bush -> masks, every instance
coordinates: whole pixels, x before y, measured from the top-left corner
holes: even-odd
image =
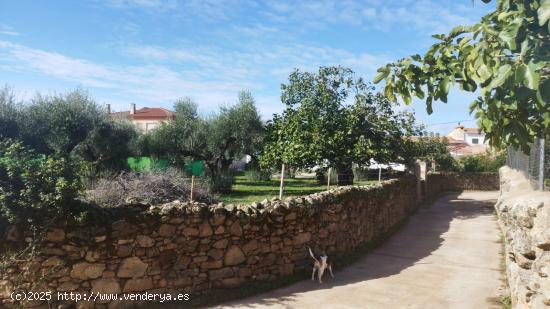
[[[245,176],[247,180],[252,182],[259,181],[267,181],[271,180],[271,176],[272,176],[270,171],[254,169],[252,170],[245,171]]]
[[[94,165],[99,169],[120,171],[127,168],[127,158],[133,155],[133,147],[132,143],[137,139],[138,134],[134,125],[130,122],[126,120],[110,120],[106,119],[96,125],[89,135],[84,141],[77,145],[72,153],[73,157],[87,161]]]
[[[6,221],[12,223],[19,220],[37,222],[69,213],[71,207],[81,188],[79,173],[80,167],[69,162],[65,159],[55,155],[40,155],[25,147],[21,142],[10,139],[0,139],[0,216]]]
[[[498,172],[499,168],[505,165],[506,156],[504,152],[494,155],[488,154],[468,156],[460,159],[459,163],[463,172]]]
[[[115,207],[124,205],[141,204],[153,205],[178,200],[184,201],[190,198],[191,183],[190,179],[186,177],[184,173],[174,168],[169,168],[165,171],[148,171],[141,173],[124,172],[112,178],[103,178],[98,180],[89,188],[85,192],[84,199],[89,202],[96,204],[102,207]],[[193,195],[195,201],[205,202],[209,203],[214,201],[212,197],[209,193],[209,187],[203,182],[196,182]]]

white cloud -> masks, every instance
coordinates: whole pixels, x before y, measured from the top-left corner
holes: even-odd
[[[469,6],[462,2],[447,0],[436,1],[424,0],[366,0],[362,1],[340,0],[308,0],[306,1],[297,1],[268,5],[268,10],[260,12],[273,22],[278,23],[284,26],[294,22],[305,28],[327,28],[335,24],[360,26],[364,29],[370,29],[375,28],[379,30],[397,29],[404,26],[411,27],[415,30],[430,34],[449,31],[453,26],[471,24],[477,21],[479,16],[487,10],[488,6]]]
[[[3,24],[0,24],[0,35],[15,36],[19,36],[20,34],[11,27],[8,26]]]
[[[0,64],[13,70],[21,72],[29,71],[37,72],[87,87],[112,90],[116,95],[126,97],[130,101],[143,101],[157,103],[163,103],[172,102],[182,96],[196,97],[201,106],[210,107],[215,106],[228,98],[235,98],[237,92],[243,88],[242,84],[230,82],[216,81],[206,81],[198,79],[188,79],[178,72],[164,66],[155,65],[133,66],[116,66],[100,64],[81,59],[73,58],[53,52],[44,51],[5,41],[0,41]]]
[[[0,66],[8,68],[13,71],[40,73],[86,87],[95,88],[100,92],[109,91],[117,98],[126,98],[128,102],[141,101],[166,104],[184,96],[192,97],[203,107],[211,109],[222,103],[230,103],[235,100],[237,92],[243,89],[248,89],[258,96],[258,106],[264,117],[281,110],[279,97],[271,94],[279,93],[279,86],[295,68],[314,71],[321,65],[342,65],[351,67],[361,76],[372,74],[376,68],[386,62],[386,58],[365,53],[357,54],[341,49],[300,44],[277,45],[269,47],[252,45],[246,51],[234,51],[196,46],[195,47],[167,48],[149,45],[131,45],[122,49],[124,54],[129,57],[136,57],[146,64],[137,66],[127,66],[103,64],[25,46],[7,41],[0,41]]]

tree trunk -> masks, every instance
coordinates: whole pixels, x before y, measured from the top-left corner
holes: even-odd
[[[337,168],[338,176],[338,186],[342,186],[353,185],[354,175],[353,176],[352,164],[350,164],[346,166],[342,166]]]

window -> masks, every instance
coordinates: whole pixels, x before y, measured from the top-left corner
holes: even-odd
[[[479,144],[479,139],[477,138],[472,138],[472,144]]]

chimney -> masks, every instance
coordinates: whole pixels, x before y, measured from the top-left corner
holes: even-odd
[[[106,104],[106,112],[107,114],[111,114],[111,105],[110,104]]]
[[[131,115],[135,114],[136,110],[136,105],[135,103],[131,103],[130,106],[130,114],[133,114]]]

